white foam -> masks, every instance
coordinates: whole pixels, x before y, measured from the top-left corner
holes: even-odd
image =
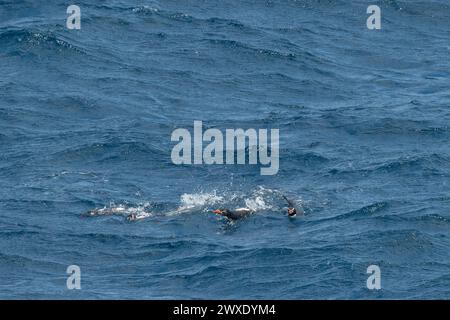
[[[151,4],[153,5],[145,5],[131,9],[135,13],[148,13],[157,12],[161,10],[158,4],[154,3]]]
[[[97,210],[97,214],[100,215],[107,214],[122,215],[126,216],[132,214],[133,214],[140,218],[152,216],[150,212],[148,212],[148,208],[151,204],[147,203],[140,204],[136,206],[129,206],[122,204],[116,205],[112,203],[111,203],[109,207],[105,207]]]
[[[230,204],[236,201],[244,201],[245,207],[253,211],[274,210],[279,210],[280,199],[281,191],[266,188],[259,186],[251,195],[247,196],[243,194],[230,194],[222,196],[218,195],[216,191],[210,192],[201,192],[191,194],[187,193],[180,195],[180,204],[176,210],[163,213],[167,216],[177,215],[184,213],[190,213],[194,211],[210,209],[211,206],[217,204]],[[145,203],[134,206],[130,206],[122,204],[116,205],[112,203],[107,207],[96,210],[96,215],[109,215],[111,214],[127,216],[131,214],[135,215],[137,219],[143,219],[152,216],[149,203]],[[296,203],[302,205],[302,199],[295,199]]]
[[[192,212],[192,210],[201,208],[208,205],[219,203],[223,201],[223,197],[216,194],[216,191],[210,193],[205,193],[201,192],[201,193],[188,194],[186,193],[181,195],[180,200],[181,204],[176,210],[166,213],[166,215],[175,215],[185,213]]]
[[[215,190],[213,193],[205,193],[187,194],[183,194],[180,199],[181,200],[181,204],[180,208],[194,208],[217,203],[223,201],[223,197],[221,196],[216,195],[216,194]]]
[[[265,210],[271,209],[273,207],[269,204],[267,204],[262,196],[256,196],[256,197],[248,199],[245,199],[245,203],[247,208],[251,209],[252,211]]]

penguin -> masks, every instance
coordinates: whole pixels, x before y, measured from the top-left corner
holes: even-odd
[[[294,217],[298,214],[302,216],[304,215],[304,211],[300,208],[297,207],[294,202],[288,199],[284,194],[280,193],[280,194],[288,204],[287,212],[289,217]]]
[[[254,213],[254,210],[253,210],[246,208],[240,208],[233,210],[225,209],[221,209],[213,210],[212,212],[219,215],[223,216],[231,220],[236,220],[244,218]]]

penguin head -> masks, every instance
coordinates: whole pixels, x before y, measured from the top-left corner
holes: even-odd
[[[295,208],[293,207],[289,207],[287,210],[288,216],[290,217],[292,217],[296,216],[297,212]]]
[[[226,215],[230,212],[226,209],[215,209],[217,210],[213,210],[212,212],[219,215],[228,216]]]
[[[137,218],[136,214],[132,213],[128,215],[126,219],[129,221],[133,221],[138,220],[135,218]]]

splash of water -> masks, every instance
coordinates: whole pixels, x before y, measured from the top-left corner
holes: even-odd
[[[171,216],[201,210],[206,210],[210,206],[218,204],[232,206],[236,204],[244,202],[246,208],[256,212],[266,210],[278,210],[279,208],[281,191],[276,190],[260,186],[249,195],[243,194],[216,195],[218,191],[194,193],[191,194],[187,193],[180,195],[180,204],[175,210],[162,213],[166,216]],[[103,216],[110,215],[133,216],[133,220],[138,220],[153,216],[150,204],[146,203],[140,204],[136,206],[130,206],[122,204],[117,205],[112,203],[107,207],[93,210],[87,213],[91,216]]]
[[[142,219],[148,217],[152,215],[149,210],[150,204],[146,203],[135,206],[128,206],[124,204],[118,204],[110,203],[110,205],[99,209],[95,209],[87,213],[88,216],[112,216],[110,215],[127,216],[134,215],[136,219]]]
[[[245,201],[246,207],[254,211],[263,210],[267,210],[272,208],[273,206],[265,202],[264,198],[261,196],[257,196],[253,198],[245,199]]]
[[[223,202],[224,198],[222,196],[218,196],[214,190],[212,193],[202,193],[204,192],[191,194],[184,193],[186,194],[181,195],[180,199],[181,205],[174,211],[167,213],[167,215],[171,215],[178,214],[191,211],[194,209],[201,208],[205,206]]]

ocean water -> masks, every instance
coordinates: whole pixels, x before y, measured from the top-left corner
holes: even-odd
[[[0,299],[450,299],[450,1],[239,0],[75,1],[81,9],[81,30],[66,29],[67,1],[0,0]],[[279,128],[280,167],[277,175],[261,176],[259,165],[174,165],[171,159],[171,132],[177,128],[191,129],[195,120],[202,120],[205,128]],[[210,212],[213,208],[253,207],[258,213],[232,224]],[[122,214],[86,218],[83,213],[98,208],[148,215],[145,219],[129,223]],[[279,191],[296,201],[305,210],[305,217],[288,218]],[[381,7],[382,30],[369,30],[366,26],[368,4]],[[81,290],[67,290],[67,266],[76,264],[81,270]],[[381,271],[381,290],[369,290],[366,285],[369,265],[378,265]]]

